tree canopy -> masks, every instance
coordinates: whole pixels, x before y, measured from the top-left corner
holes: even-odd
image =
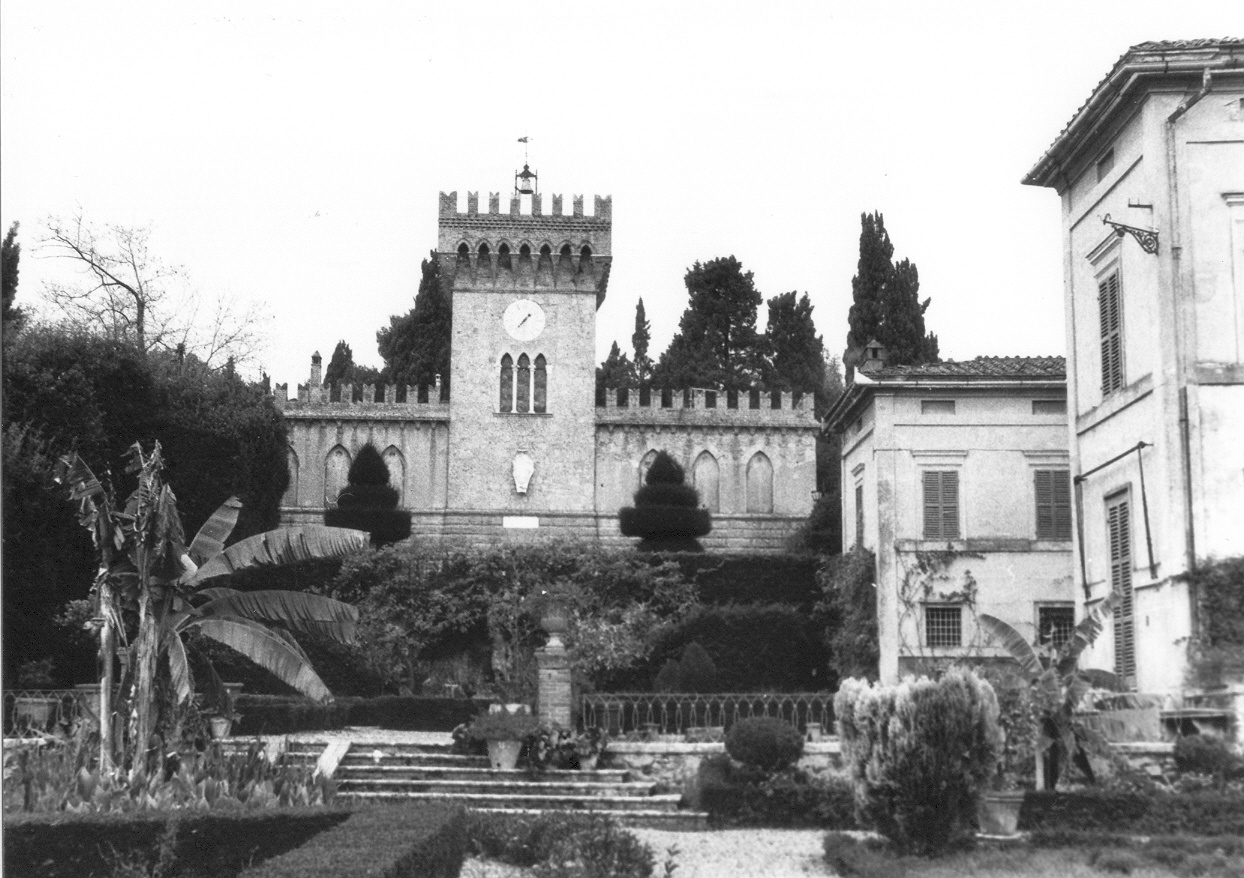
[[[378,350],[384,361],[383,380],[402,386],[432,386],[439,374],[443,394],[447,393],[450,379],[450,359],[452,316],[450,297],[442,286],[437,256],[434,250],[427,259],[421,262],[421,278],[412,309],[405,314],[391,316],[389,327],[377,331]]]
[[[352,350],[345,340],[340,340],[336,346],[324,375],[324,384],[329,385],[348,383],[359,386],[366,384],[378,384],[383,382],[383,372],[373,367],[357,365],[354,361]]]
[[[679,330],[655,367],[653,377],[654,383],[674,387],[723,387],[729,389],[749,387],[760,377],[763,361],[763,350],[756,328],[757,310],[762,300],[760,292],[755,288],[752,273],[744,271],[741,263],[733,255],[694,264],[683,279],[689,294],[689,303],[680,321]]]
[[[874,339],[886,349],[886,365],[917,365],[939,360],[937,335],[925,331],[924,314],[932,300],[919,301],[919,277],[915,264],[906,258],[897,264],[893,262],[894,247],[885,228],[882,213],[861,214],[861,230],[857,273],[852,279],[853,303],[848,314],[849,328],[845,361],[848,366],[859,365],[865,345]]]
[[[2,315],[3,325],[6,330],[11,326],[19,327],[23,320],[22,310],[14,305],[18,283],[21,244],[16,243],[16,237],[19,226],[19,222],[13,222],[5,236],[0,251],[0,286],[2,286]]]

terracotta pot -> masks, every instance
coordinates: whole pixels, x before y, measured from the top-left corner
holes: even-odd
[[[983,793],[978,802],[977,814],[980,831],[983,835],[1007,837],[1016,835],[1019,817],[1025,794],[1023,790],[1015,791],[993,791]]]
[[[490,765],[493,770],[515,770],[522,747],[522,741],[516,740],[488,740],[487,743]]]
[[[578,758],[580,771],[595,771],[598,765],[600,754],[595,754],[588,756],[580,755]]]
[[[232,721],[229,717],[214,716],[209,718],[209,724],[211,732],[213,738],[220,739],[229,737],[231,732]]]

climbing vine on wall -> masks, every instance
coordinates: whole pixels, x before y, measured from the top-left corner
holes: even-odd
[[[1244,555],[1218,560],[1210,559],[1201,563],[1197,570],[1183,575],[1198,603],[1199,630],[1189,647],[1189,684],[1198,688],[1209,688],[1244,678]]]
[[[960,572],[951,571],[957,561],[965,559],[983,560],[984,556],[978,553],[956,550],[948,545],[946,549],[916,552],[910,555],[897,553],[902,572],[898,587],[899,635],[899,656],[925,658],[932,657],[925,644],[927,639],[924,635],[924,618],[920,608],[927,603],[956,604],[966,607],[973,621],[968,627],[972,638],[963,640],[962,647],[969,650],[977,650],[981,644],[981,631],[975,620],[977,613],[977,583],[969,568]],[[915,643],[911,642],[908,635],[912,628],[916,633]]]

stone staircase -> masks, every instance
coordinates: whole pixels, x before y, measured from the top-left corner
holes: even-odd
[[[707,814],[678,809],[679,794],[658,794],[653,783],[632,781],[626,769],[605,769],[593,771],[501,771],[490,768],[487,757],[457,755],[448,744],[363,743],[351,745],[334,771],[338,795],[359,800],[422,800],[451,801],[485,813],[530,815],[550,811],[574,811],[613,816],[625,825],[672,829],[704,829]],[[314,745],[298,745],[308,749],[297,751],[311,755]]]

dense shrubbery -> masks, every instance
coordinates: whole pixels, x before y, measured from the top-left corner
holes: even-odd
[[[684,579],[695,584],[701,601],[711,605],[759,603],[778,603],[791,605],[809,612],[821,598],[821,589],[816,575],[823,558],[809,554],[730,554],[662,553],[656,558],[677,563]]]
[[[1244,674],[1244,555],[1218,560],[1211,559],[1201,563],[1196,571],[1183,574],[1198,604],[1199,634],[1190,647],[1190,682],[1197,687],[1210,688],[1228,683]]]
[[[902,853],[933,854],[973,837],[977,798],[994,773],[1000,749],[997,703],[992,688],[969,671],[953,669],[937,681],[907,679],[896,686],[869,685],[856,679],[844,681],[835,700],[844,758],[854,785],[859,819],[892,840]]]
[[[751,717],[734,724],[727,735],[725,742],[726,751],[731,757],[745,765],[757,768],[766,772],[776,772],[786,769],[798,761],[803,751],[803,737],[794,727],[782,720],[769,717]]]
[[[1228,781],[1244,778],[1244,759],[1234,753],[1225,741],[1216,737],[1205,735],[1192,735],[1178,737],[1174,746],[1173,756],[1176,769],[1182,773],[1194,773],[1210,776],[1220,787]]]

